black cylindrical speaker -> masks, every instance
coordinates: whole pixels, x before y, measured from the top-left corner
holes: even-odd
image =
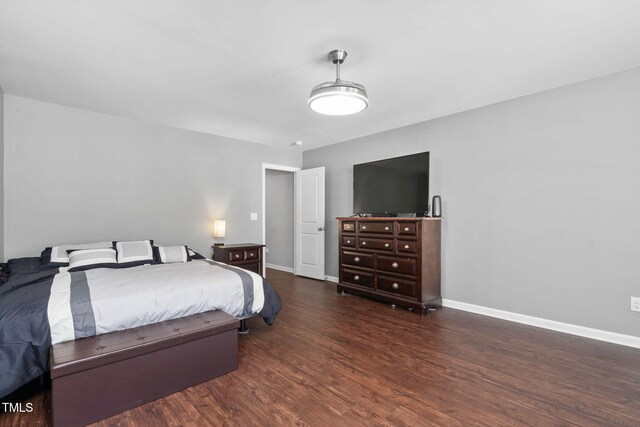
[[[432,202],[432,217],[441,217],[442,215],[442,210],[441,199],[439,195],[437,195],[433,197]]]

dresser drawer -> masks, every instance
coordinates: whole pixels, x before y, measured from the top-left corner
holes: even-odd
[[[259,257],[259,249],[248,249],[250,250],[245,250],[245,259],[248,260],[258,259]]]
[[[366,268],[373,268],[373,255],[363,254],[348,252],[343,252],[342,259],[342,263],[348,265]]]
[[[410,254],[416,254],[417,252],[417,241],[413,240],[413,241],[398,240],[398,252],[400,252]]]
[[[356,238],[353,236],[343,236],[342,239],[342,245],[345,247],[354,247],[355,249],[356,243]]]
[[[367,238],[359,237],[357,241],[358,248],[362,250],[375,250],[393,252],[394,246],[393,239],[387,239]]]
[[[360,233],[379,233],[393,235],[394,231],[393,222],[358,222],[358,229]]]
[[[244,250],[231,250],[229,251],[228,252],[228,262],[241,261],[245,260],[245,255]]]
[[[240,267],[247,270],[253,271],[261,275],[263,270],[263,255],[261,251],[264,246],[265,245],[248,243],[249,244],[218,245],[212,246],[213,252],[213,260]]]
[[[342,222],[342,231],[345,232],[355,232],[356,228],[355,227],[356,224],[355,221],[350,221],[352,222]]]
[[[399,235],[408,236],[415,236],[417,233],[417,224],[412,222],[398,222],[398,233]]]
[[[343,282],[350,284],[369,287],[373,287],[373,274],[369,273],[358,272],[345,269],[343,271]]]
[[[378,275],[377,284],[377,290],[383,291],[401,295],[414,298],[417,297],[416,289],[417,287],[415,281],[392,278]]]
[[[380,256],[378,258],[377,267],[379,270],[401,274],[416,276],[416,259],[399,258]]]

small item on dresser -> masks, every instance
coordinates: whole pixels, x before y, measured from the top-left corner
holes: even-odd
[[[218,241],[213,245],[216,246],[222,246],[225,244],[221,241],[224,239],[226,232],[226,221],[224,220],[216,220],[214,221],[213,230],[213,237],[218,239]]]
[[[432,206],[432,216],[438,218],[442,216],[442,211],[441,198],[438,194],[433,197]]]

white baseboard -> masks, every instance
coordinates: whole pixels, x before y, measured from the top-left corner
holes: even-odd
[[[268,263],[266,263],[266,267],[269,268],[287,272],[293,273],[293,268],[289,267],[282,266]]]
[[[446,299],[442,299],[442,306],[451,308],[523,324],[527,325],[583,337],[616,344],[640,349],[640,337],[633,336],[570,324],[536,317],[467,303]],[[267,268],[272,268],[278,270],[293,273],[293,268],[280,266],[266,263]],[[326,275],[325,280],[330,282],[339,283],[338,277]]]
[[[442,299],[442,306],[492,317],[537,327],[555,331],[607,342],[635,348],[640,348],[640,337],[611,332],[535,317],[472,304],[446,299]]]

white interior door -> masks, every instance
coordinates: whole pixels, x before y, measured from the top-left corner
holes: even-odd
[[[294,274],[313,278],[321,280],[325,280],[325,167],[295,171],[294,194],[295,217],[294,262]]]

